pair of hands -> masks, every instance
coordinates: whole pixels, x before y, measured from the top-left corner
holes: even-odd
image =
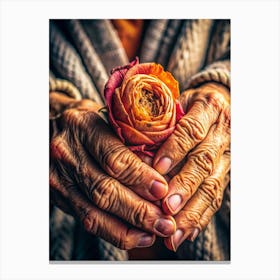
[[[55,120],[56,129],[52,134],[50,146],[50,183],[51,201],[65,212],[75,216],[81,221],[88,232],[99,236],[122,249],[130,249],[138,247],[149,247],[154,243],[156,236],[163,237],[168,248],[175,251],[185,239],[193,241],[199,233],[205,228],[221,205],[224,190],[228,182],[228,174],[230,167],[230,102],[229,91],[223,86],[211,82],[186,91],[179,97],[184,109],[187,113],[178,123],[174,132],[161,147],[152,161],[141,159],[128,149],[117,137],[99,114],[99,106],[90,100],[78,101],[55,92],[50,92],[50,106],[54,114],[63,111],[60,117]]]

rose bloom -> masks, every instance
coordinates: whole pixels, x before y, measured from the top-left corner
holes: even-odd
[[[147,155],[152,157],[160,146],[174,130],[176,122],[185,114],[180,104],[177,100],[179,96],[179,88],[178,83],[170,73],[165,71],[161,65],[154,63],[147,63],[139,64],[138,57],[128,65],[117,67],[111,71],[111,75],[105,86],[105,97],[108,109],[109,121],[121,140],[133,151],[139,154]]]

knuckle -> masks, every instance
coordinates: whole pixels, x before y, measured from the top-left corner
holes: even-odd
[[[199,225],[199,223],[201,215],[200,216],[199,212],[193,210],[189,210],[185,212],[185,220],[187,225],[191,227],[197,227],[195,226]]]
[[[63,120],[69,125],[69,129],[73,132],[73,131],[77,133],[81,132],[80,139],[87,136],[81,133],[88,132],[88,128],[94,128],[96,124],[97,120],[101,119],[101,118],[96,112],[88,110],[89,109],[75,108],[72,108],[65,110],[63,114]],[[78,131],[75,130],[78,128]]]
[[[133,210],[131,214],[131,218],[134,225],[140,227],[142,227],[143,223],[149,221],[149,214],[150,210],[147,204],[143,201],[139,201],[138,204]]]
[[[221,184],[220,180],[219,180],[216,178],[207,178],[201,187],[201,190],[205,199],[208,200],[208,201],[215,211],[217,211],[221,206],[222,201]]]
[[[178,123],[176,129],[179,133],[181,137],[179,138],[183,141],[187,141],[187,145],[190,138],[194,143],[198,143],[201,142],[206,135],[207,132],[203,124],[200,120],[196,119],[191,116],[185,116],[187,117],[181,119]]]
[[[205,229],[210,222],[212,218],[212,214],[207,213],[207,214],[204,213],[200,219],[199,224],[201,229]]]
[[[110,141],[107,142],[105,147],[101,146],[100,155],[100,163],[101,163],[103,167],[105,167],[107,172],[110,176],[114,177],[118,175],[118,172],[121,168],[119,164],[118,163],[119,159],[118,158],[119,154],[121,154],[124,148],[122,145],[117,145]]]
[[[138,184],[142,180],[144,172],[144,165],[138,160],[135,157],[131,152],[127,150],[127,148],[122,145],[115,145],[108,148],[104,154],[102,160],[106,168],[109,175],[115,178],[118,178],[118,180],[123,181],[131,185]]]
[[[85,128],[89,127],[92,128],[98,123],[98,126],[100,121],[101,122],[103,122],[101,118],[96,112],[87,110],[79,110],[79,112],[81,116],[80,127]],[[102,124],[104,123],[100,124],[100,125],[104,125]]]
[[[50,155],[52,159],[57,159],[59,160],[63,158],[63,157],[67,152],[66,145],[64,140],[61,136],[57,136],[51,141],[50,146]]]
[[[214,169],[215,165],[215,157],[216,159],[218,153],[214,148],[210,149],[208,149],[204,147],[200,147],[200,149],[196,150],[189,155],[189,159],[203,175],[203,177],[211,175]]]
[[[212,205],[212,207],[214,211],[215,212],[219,210],[221,208],[223,199],[223,194],[221,190],[219,191],[218,192],[217,197],[213,200]]]
[[[221,197],[217,197],[217,198],[213,200],[212,205],[212,209],[215,211],[213,212],[217,212],[221,207],[222,203],[222,199]]]
[[[181,172],[173,178],[173,187],[175,184],[176,189],[179,190],[183,190],[187,197],[191,197],[193,195],[194,191],[194,184],[195,186],[197,182],[197,178],[194,174],[190,173]]]
[[[120,231],[119,237],[116,243],[117,243],[116,246],[121,249],[123,250],[127,250],[132,249],[132,246],[131,237],[129,233],[129,229],[125,230]]]
[[[179,228],[189,228],[200,227],[200,220],[201,216],[199,212],[193,209],[184,210],[181,210],[180,214],[176,221],[178,229]]]
[[[218,92],[214,91],[216,92],[210,92],[205,95],[205,99],[206,103],[209,107],[210,104],[212,106],[216,109],[220,109],[222,108],[224,103],[224,99],[223,95]]]
[[[57,136],[51,141],[50,146],[50,153],[51,159],[62,161],[72,166],[75,166],[77,163],[76,159],[65,139],[65,137],[61,136]]]
[[[203,96],[206,103],[207,104],[212,106],[216,109],[220,110],[229,102],[228,93],[226,92],[221,92],[220,90],[214,89],[216,90],[212,90],[206,91],[208,92],[201,96]]]
[[[114,187],[115,183],[113,179],[109,178],[104,175],[100,175],[99,179],[96,180],[89,188],[89,195],[94,203],[101,209],[109,211],[115,205],[116,201],[116,196],[115,191],[116,193],[116,188]]]
[[[80,125],[79,124],[83,117],[80,111],[75,108],[71,108],[66,110],[65,110],[62,115],[64,121],[74,127],[78,125]]]
[[[84,228],[87,232],[94,234],[97,234],[99,230],[99,223],[97,215],[94,211],[90,211],[90,212],[86,214],[82,221]]]

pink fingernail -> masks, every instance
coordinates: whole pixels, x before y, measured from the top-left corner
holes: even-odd
[[[138,242],[137,247],[148,247],[152,245],[154,238],[153,236],[146,234],[145,234],[141,236]]]
[[[175,252],[181,243],[182,242],[184,233],[183,232],[181,229],[177,229],[173,236],[172,237],[172,245]]]
[[[170,209],[171,210],[173,211],[171,212],[175,212],[181,204],[182,202],[182,198],[179,194],[175,194],[171,196],[168,199],[168,205]]]
[[[175,231],[175,227],[173,222],[169,219],[161,218],[155,222],[154,227],[155,231],[157,231],[160,235],[165,237],[169,236]]]
[[[166,174],[170,168],[172,163],[171,159],[167,157],[164,157],[160,159],[159,162],[155,165],[155,169],[161,174]]]
[[[155,198],[160,199],[165,196],[166,193],[168,188],[166,187],[168,186],[158,181],[153,181],[152,186],[151,184],[150,192]]]
[[[188,239],[188,240],[193,242],[196,238],[198,235],[200,231],[198,228],[195,228],[191,234],[189,235],[187,239]]]

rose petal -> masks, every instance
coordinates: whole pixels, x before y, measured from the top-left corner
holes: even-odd
[[[111,75],[105,86],[104,93],[107,104],[111,104],[112,100],[112,96],[114,93],[116,88],[120,87],[128,70],[134,66],[139,63],[138,57],[135,57],[137,58],[130,63],[124,66],[117,67],[115,68],[111,71]]]
[[[129,117],[128,113],[125,108],[120,98],[120,91],[118,87],[115,91],[115,93],[113,96],[112,109],[114,116],[116,120],[119,120],[125,123],[127,123],[131,125],[133,125]]]
[[[115,130],[124,143],[130,144],[129,148],[138,153],[150,156],[154,156],[155,152],[163,141],[174,131],[176,122],[185,114],[180,103],[176,100],[179,96],[179,88],[178,83],[170,73],[165,71],[161,65],[153,63],[149,63],[139,64],[138,56],[136,59],[127,65],[115,68],[111,71],[112,75],[105,86],[105,97],[108,108],[109,120]],[[142,88],[152,92],[160,98],[155,98],[153,107],[148,106],[144,103],[142,108],[138,102],[142,95]],[[154,107],[159,109],[154,111]]]
[[[124,142],[124,139],[122,135],[121,130],[115,120],[115,119],[112,108],[112,104],[113,96],[115,92],[116,88],[120,87],[123,81],[125,75],[129,69],[138,63],[139,63],[138,57],[135,57],[137,58],[127,65],[115,68],[111,71],[111,75],[105,86],[104,90],[104,94],[105,98],[108,108],[108,114],[109,120],[112,125],[122,141]]]
[[[135,120],[134,125],[135,129],[139,130],[140,131],[155,131],[155,132],[159,131],[159,132],[164,130],[168,128],[168,124],[163,124],[159,121],[160,122],[143,121],[145,120],[141,121]]]
[[[154,145],[155,143],[150,139],[139,131],[138,131],[134,128],[120,121],[116,121],[119,126],[122,130],[122,134],[129,144],[136,145],[144,145],[142,144],[150,145]]]
[[[181,104],[177,99],[176,101],[176,124],[185,114],[185,113]]]
[[[163,67],[159,64],[153,63],[143,63],[141,64],[137,64],[133,67],[130,68],[125,77],[123,81],[124,86],[125,85],[128,79],[133,76],[137,74],[145,74],[149,75],[154,76],[162,81],[171,91],[174,99],[177,99],[179,96],[179,87],[178,83],[175,79],[170,72],[164,71]]]

